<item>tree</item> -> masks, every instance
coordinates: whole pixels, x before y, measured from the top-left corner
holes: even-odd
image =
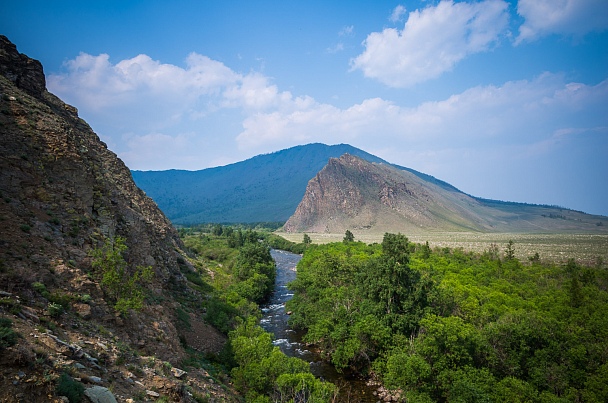
[[[129,309],[139,310],[143,308],[145,284],[151,281],[153,274],[152,267],[137,266],[135,270],[129,273],[128,265],[123,256],[127,249],[124,238],[120,237],[107,239],[101,248],[94,249],[91,253],[93,259],[92,264],[93,268],[98,269],[102,277],[101,281],[101,285],[104,292],[114,304],[114,308],[122,315],[126,315]]]
[[[312,241],[309,235],[305,233],[303,237],[303,243],[307,246],[311,244],[312,242]]]
[[[422,256],[424,259],[428,259],[430,257],[431,253],[431,249],[427,240],[424,245],[421,247],[422,251]]]
[[[583,298],[582,287],[579,280],[580,274],[580,267],[578,266],[573,258],[570,258],[566,266],[566,271],[570,278],[570,283],[568,289],[568,293],[570,297],[570,303],[572,307],[579,307],[582,303]]]
[[[212,234],[217,236],[221,236],[223,233],[223,228],[221,224],[217,224],[213,227],[212,232]]]
[[[510,261],[514,259],[515,258],[515,254],[514,243],[512,240],[509,240],[505,249],[505,259],[508,261]]]
[[[354,242],[354,236],[352,232],[350,230],[346,230],[344,238],[343,237],[343,242],[346,243],[350,242]]]

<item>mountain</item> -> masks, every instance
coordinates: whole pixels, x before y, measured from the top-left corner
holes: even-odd
[[[164,360],[177,365],[187,354],[179,339],[185,334],[179,329],[176,311],[184,292],[191,301],[204,300],[190,288],[184,274],[193,269],[183,251],[184,247],[175,229],[151,198],[136,186],[127,167],[98,137],[72,106],[66,104],[46,90],[45,77],[41,63],[18,52],[16,47],[4,36],[0,36],[0,369],[0,394],[2,402],[61,402],[55,392],[55,383],[63,371],[89,384],[111,385],[114,392],[130,396],[147,393],[146,389],[158,389],[167,394],[183,392],[181,381],[173,377],[157,377],[153,370],[128,376],[124,363],[133,353],[158,359],[158,368]],[[117,315],[112,298],[102,286],[99,272],[92,265],[91,252],[100,248],[106,240],[122,237],[128,249],[124,255],[127,273],[132,274],[138,266],[150,266],[153,274],[147,301],[142,310],[125,316]],[[220,388],[192,373],[188,380],[199,393],[203,387]],[[207,333],[200,335],[210,340],[217,334],[211,329],[202,327]]]
[[[167,216],[176,224],[185,224],[211,222],[285,222],[293,213],[304,195],[308,181],[318,173],[327,163],[330,158],[336,158],[346,153],[361,157],[368,161],[387,163],[381,159],[366,152],[346,144],[334,145],[329,146],[317,143],[299,146],[268,154],[260,155],[244,161],[225,166],[195,171],[176,170],[158,171],[132,171],[133,179],[158,205]],[[447,187],[451,186],[432,177],[413,170],[408,171]]]
[[[606,227],[597,224],[607,222],[607,217],[596,216],[557,207],[502,202],[475,198],[437,180],[429,180],[425,177],[386,163],[374,163],[352,155],[346,154],[338,158],[332,158],[324,168],[308,183],[305,194],[296,210],[283,227],[286,232],[341,233],[348,229],[360,232],[396,232],[413,233],[425,231],[535,232],[582,232],[607,233]]]

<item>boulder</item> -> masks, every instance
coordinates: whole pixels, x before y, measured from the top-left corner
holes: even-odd
[[[111,391],[104,387],[98,386],[94,386],[85,390],[85,396],[87,396],[91,403],[118,403]]]

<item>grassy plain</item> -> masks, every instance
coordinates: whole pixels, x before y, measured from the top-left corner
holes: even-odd
[[[566,263],[568,259],[573,258],[579,263],[590,265],[596,265],[599,257],[604,262],[608,262],[608,235],[567,234],[492,233],[457,232],[431,232],[422,234],[405,234],[411,242],[424,243],[428,241],[431,248],[461,248],[468,251],[481,252],[488,250],[492,244],[496,244],[502,254],[509,240],[514,241],[515,254],[518,259],[525,261],[537,252],[541,260],[559,263]],[[308,233],[313,243],[341,242],[345,234]],[[384,233],[359,233],[354,232],[355,240],[367,243],[381,243]],[[276,232],[276,234],[294,242],[302,242],[303,233],[294,233]]]

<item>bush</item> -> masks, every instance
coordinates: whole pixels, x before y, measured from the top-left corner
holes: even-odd
[[[56,318],[60,316],[64,311],[64,309],[62,305],[57,303],[52,302],[48,304],[47,309],[48,313],[51,317]]]
[[[145,296],[145,290],[144,285],[152,280],[153,275],[152,266],[145,267],[141,266],[136,267],[135,272],[129,273],[128,265],[123,256],[127,249],[124,238],[117,237],[114,239],[108,239],[101,248],[93,250],[91,254],[93,258],[92,266],[100,271],[102,277],[101,281],[101,285],[104,291],[109,297],[114,304],[114,309],[123,316],[127,314],[130,309],[142,310]]]
[[[57,383],[56,390],[57,395],[67,397],[70,403],[80,403],[84,395],[84,385],[76,381],[64,372],[60,377]]]
[[[17,342],[18,335],[12,328],[12,321],[7,318],[0,318],[0,350],[15,345]]]

